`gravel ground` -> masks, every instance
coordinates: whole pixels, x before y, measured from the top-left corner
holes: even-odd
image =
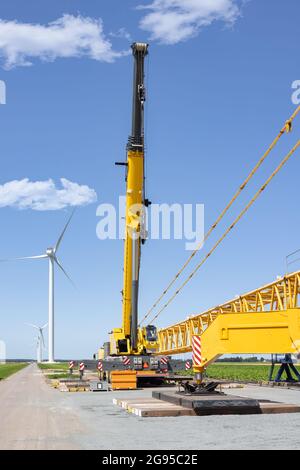
[[[62,393],[50,388],[45,382],[42,374],[35,365],[31,365],[0,383],[0,420],[1,426],[0,449],[99,449],[112,450],[117,449],[172,450],[179,449],[296,449],[300,447],[300,414],[236,416],[187,417],[165,418],[138,418],[111,404],[113,397],[151,397],[151,389],[138,391],[86,393]],[[229,390],[230,394],[289,403],[300,404],[300,390],[275,389],[249,386],[243,389]]]

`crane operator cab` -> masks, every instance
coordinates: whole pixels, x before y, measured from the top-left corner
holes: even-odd
[[[157,328],[153,325],[149,325],[145,327],[146,333],[146,338],[147,342],[157,342],[158,338],[157,332]]]
[[[158,341],[158,334],[156,326],[152,325],[148,325],[146,326],[138,329],[141,337],[139,343],[143,345],[143,354],[152,354],[158,351],[159,346]]]

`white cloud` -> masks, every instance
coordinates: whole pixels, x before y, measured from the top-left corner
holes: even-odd
[[[30,209],[38,211],[57,210],[65,208],[69,206],[81,206],[96,202],[97,198],[96,192],[92,189],[85,185],[80,185],[61,177],[61,188],[57,188],[53,180],[31,182],[28,178],[21,180],[16,180],[8,182],[0,186],[0,208],[9,207],[15,207],[21,209]]]
[[[139,25],[142,29],[150,32],[152,41],[153,39],[165,44],[174,44],[192,37],[198,34],[201,29],[212,24],[213,22],[218,20],[228,24],[233,24],[240,14],[240,10],[238,6],[237,0],[153,0],[152,4],[144,5],[137,7],[142,10],[149,10],[141,20]]]
[[[131,34],[124,28],[120,28],[119,30],[115,32],[112,32],[108,35],[111,37],[116,38],[125,39],[130,42],[134,42],[133,41]]]
[[[65,14],[60,18],[55,21],[45,25],[40,24],[22,23],[15,21],[0,20],[0,55],[4,60],[4,64],[5,68],[9,69],[16,66],[25,66],[32,65],[32,58],[38,58],[45,61],[52,61],[58,58],[80,57],[85,56],[99,61],[110,62],[114,61],[115,59],[128,53],[128,51],[114,51],[111,43],[105,36],[103,30],[103,24],[101,19],[98,20],[87,17],[69,15]]]

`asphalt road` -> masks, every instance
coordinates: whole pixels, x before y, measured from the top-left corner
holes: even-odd
[[[0,449],[145,449],[264,449],[300,449],[300,414],[237,416],[187,417],[169,418],[141,418],[128,414],[112,404],[113,397],[151,396],[151,390],[129,392],[63,393],[50,388],[45,382],[42,374],[35,365],[31,365],[0,383]],[[300,404],[300,391],[254,387],[248,387],[242,390],[231,390],[232,394],[262,399],[271,399],[283,402]]]

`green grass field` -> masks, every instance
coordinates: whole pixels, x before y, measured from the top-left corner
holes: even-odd
[[[48,369],[55,370],[60,370],[64,371],[69,369],[69,365],[66,361],[65,363],[44,363],[38,364],[39,368],[42,370],[50,370]]]
[[[206,373],[206,377],[214,379],[218,379],[238,381],[254,382],[269,381],[270,364],[258,364],[236,363],[216,363],[208,366]],[[278,370],[279,366],[275,366],[274,375]],[[194,373],[189,371],[188,375],[192,374]]]
[[[28,365],[27,363],[8,363],[4,364],[0,364],[0,380],[2,380],[17,372],[22,369]]]
[[[63,363],[44,363],[38,364],[39,368],[46,374],[47,378],[52,379],[64,379],[75,378],[73,379],[79,378],[78,370],[78,366],[73,369],[73,374],[69,374],[69,364],[70,363],[67,362]],[[46,372],[49,371],[49,373]]]
[[[75,374],[73,373],[72,375],[68,373],[53,373],[55,374],[51,374],[47,375],[47,378],[50,379],[79,379],[79,374]]]
[[[206,375],[207,377],[213,379],[219,379],[236,381],[247,382],[254,382],[269,381],[270,364],[258,363],[214,363],[207,368]],[[69,367],[68,363],[56,363],[52,364],[44,363],[39,365],[39,367],[46,372],[49,369],[56,371],[47,377],[51,378],[67,378],[70,376],[67,372]],[[181,374],[189,375],[193,375],[192,371],[185,371]],[[278,370],[279,366],[276,365],[273,378]],[[73,377],[77,373],[74,369]]]

